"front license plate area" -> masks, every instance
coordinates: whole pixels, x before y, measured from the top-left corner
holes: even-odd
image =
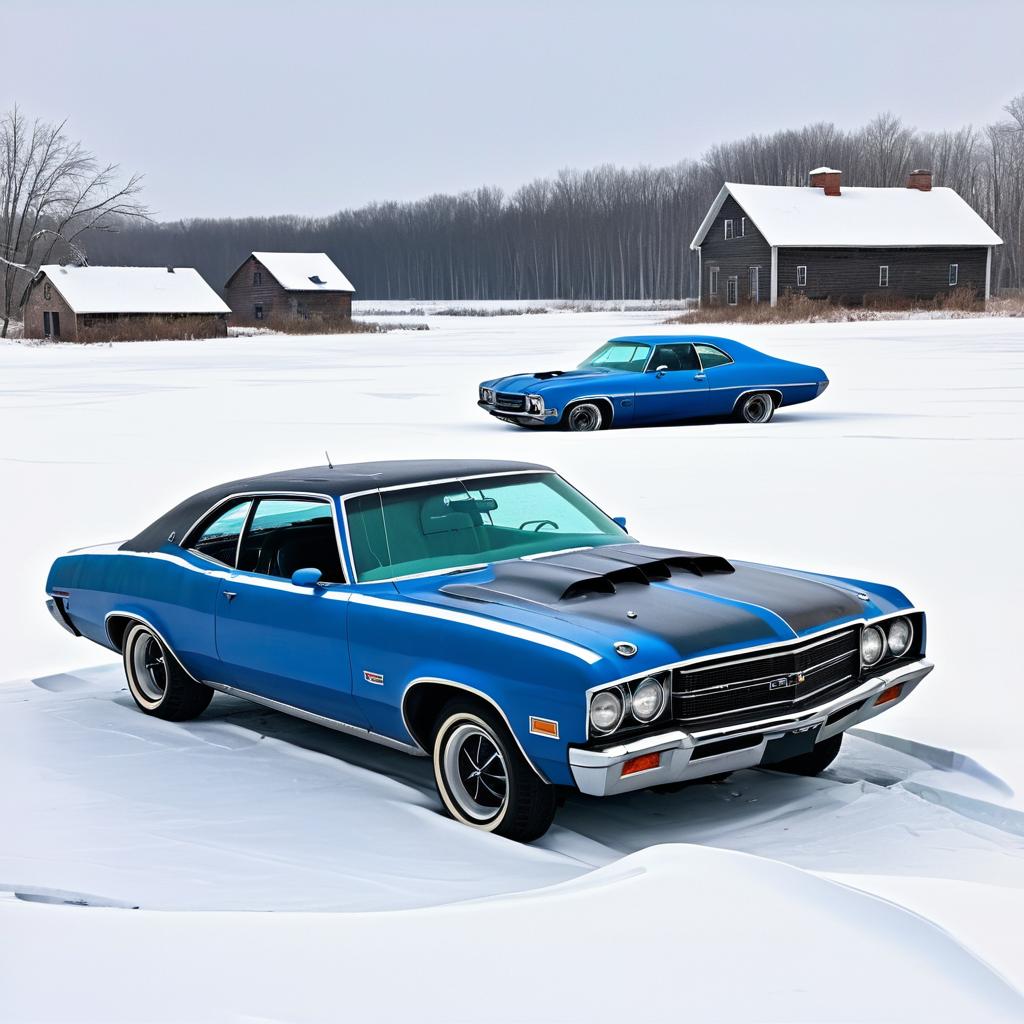
[[[821,724],[803,731],[794,731],[767,742],[762,764],[768,765],[806,754],[812,751],[816,743]]]

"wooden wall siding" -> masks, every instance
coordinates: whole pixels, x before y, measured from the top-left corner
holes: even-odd
[[[701,247],[701,302],[718,306],[726,303],[726,279],[731,276],[738,277],[738,301],[742,303],[750,301],[749,268],[754,265],[759,268],[758,278],[759,302],[770,302],[771,247],[748,216],[745,236],[739,236],[741,219],[746,214],[732,196],[727,196]],[[717,296],[710,295],[710,270],[712,266],[719,266],[719,283]],[[727,218],[734,221],[735,236],[729,239],[724,239],[724,223]]]
[[[889,295],[906,298],[931,299],[952,290],[948,282],[949,264],[959,264],[958,287],[970,287],[979,297],[984,297],[987,251],[985,247],[955,248],[780,248],[778,252],[778,296],[802,293],[813,299],[826,299],[849,304],[861,304],[866,295]],[[889,287],[879,288],[879,265],[889,266]],[[800,265],[807,266],[807,286],[798,288],[796,268]]]
[[[179,340],[202,339],[227,336],[228,314],[86,314],[77,316],[77,342],[99,342],[111,340]]]
[[[56,288],[51,285],[49,299],[45,299],[45,285],[47,281],[45,276],[40,282],[32,286],[24,310],[24,338],[41,339],[45,337],[43,312],[58,312],[60,320],[61,340],[78,341],[75,314],[64,300]]]
[[[253,257],[249,258],[227,282],[225,289],[225,300],[231,309],[231,323],[239,325],[260,325],[275,316],[298,316],[302,312],[351,317],[351,294],[340,292],[298,292],[285,290],[261,263]],[[259,304],[263,306],[263,320],[256,320],[254,307]],[[260,272],[262,277],[260,285],[252,285],[254,272]]]

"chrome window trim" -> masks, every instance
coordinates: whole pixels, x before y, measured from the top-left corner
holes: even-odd
[[[692,342],[693,347],[697,355],[700,366],[701,372],[705,372],[709,369],[732,364],[735,364],[735,360],[731,355],[720,348],[707,342]],[[713,349],[726,357],[727,362],[715,364],[715,366],[709,367],[704,366],[699,347],[701,344]],[[709,389],[708,390],[722,390],[725,388]]]
[[[474,474],[465,476],[431,479],[381,488],[372,488],[342,496],[340,500],[351,586],[371,586],[418,578],[450,574],[459,571],[469,571],[497,564],[519,560],[521,556],[480,563],[468,563],[464,566],[456,565],[442,569],[360,582],[355,567],[351,544],[351,535],[346,504],[350,499],[416,487],[463,482],[473,480],[522,475],[544,475],[556,477],[583,497],[609,520],[615,522],[608,514],[554,470],[539,468],[535,469]],[[565,553],[565,548],[560,552],[541,552],[527,558],[546,557],[550,554]],[[624,537],[630,536],[623,530]],[[625,540],[617,543],[629,543]]]
[[[489,703],[499,714],[506,725],[520,752],[532,769],[541,780],[546,783],[551,782],[537,767],[525,750],[503,709],[492,697],[480,690],[466,684],[439,677],[424,676],[415,678],[407,684],[403,691],[400,703],[400,709],[403,725],[410,737],[415,741],[415,737],[409,726],[406,714],[406,702],[408,694],[415,686],[423,684],[437,684],[469,692]]]
[[[270,498],[310,500],[316,500],[327,504],[330,509],[340,564],[344,575],[349,576],[343,549],[337,509],[337,497],[322,493],[295,491],[243,491],[226,496],[218,501],[199,517],[185,533],[181,542],[177,544],[180,549],[207,559],[213,563],[235,571],[242,571],[237,569],[241,541],[251,521],[252,516],[260,498]],[[211,513],[231,501],[248,498],[254,499],[240,533],[237,549],[235,566],[230,566],[185,545],[199,525],[207,519]],[[348,586],[350,582],[347,577],[339,583]]]

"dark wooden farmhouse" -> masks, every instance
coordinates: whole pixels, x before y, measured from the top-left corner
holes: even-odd
[[[933,188],[931,171],[913,171],[904,188],[841,187],[841,171],[823,167],[810,172],[809,187],[769,186],[725,183],[690,244],[700,257],[700,304],[777,303],[780,296],[800,294],[845,304],[860,304],[890,296],[913,299],[932,299],[956,288],[968,288],[980,297],[989,298],[992,249],[1003,242],[978,214],[951,188]]]
[[[325,253],[253,252],[231,276],[225,286],[226,299],[231,309],[231,323],[242,325],[258,325],[281,319],[302,319],[319,318],[327,320],[351,317],[351,303],[355,288]]]
[[[194,268],[79,266],[43,265],[32,280],[24,309],[24,337],[78,342],[204,338],[226,336],[229,309]]]

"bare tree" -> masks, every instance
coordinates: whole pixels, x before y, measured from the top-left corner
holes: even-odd
[[[11,319],[24,302],[28,286],[39,266],[56,258],[85,259],[79,240],[85,232],[110,231],[126,221],[146,219],[146,212],[137,199],[141,189],[141,177],[135,174],[121,184],[117,165],[101,165],[92,154],[65,134],[66,121],[54,125],[37,119],[30,124],[17,106],[0,118],[0,314],[0,337],[6,337]]]

